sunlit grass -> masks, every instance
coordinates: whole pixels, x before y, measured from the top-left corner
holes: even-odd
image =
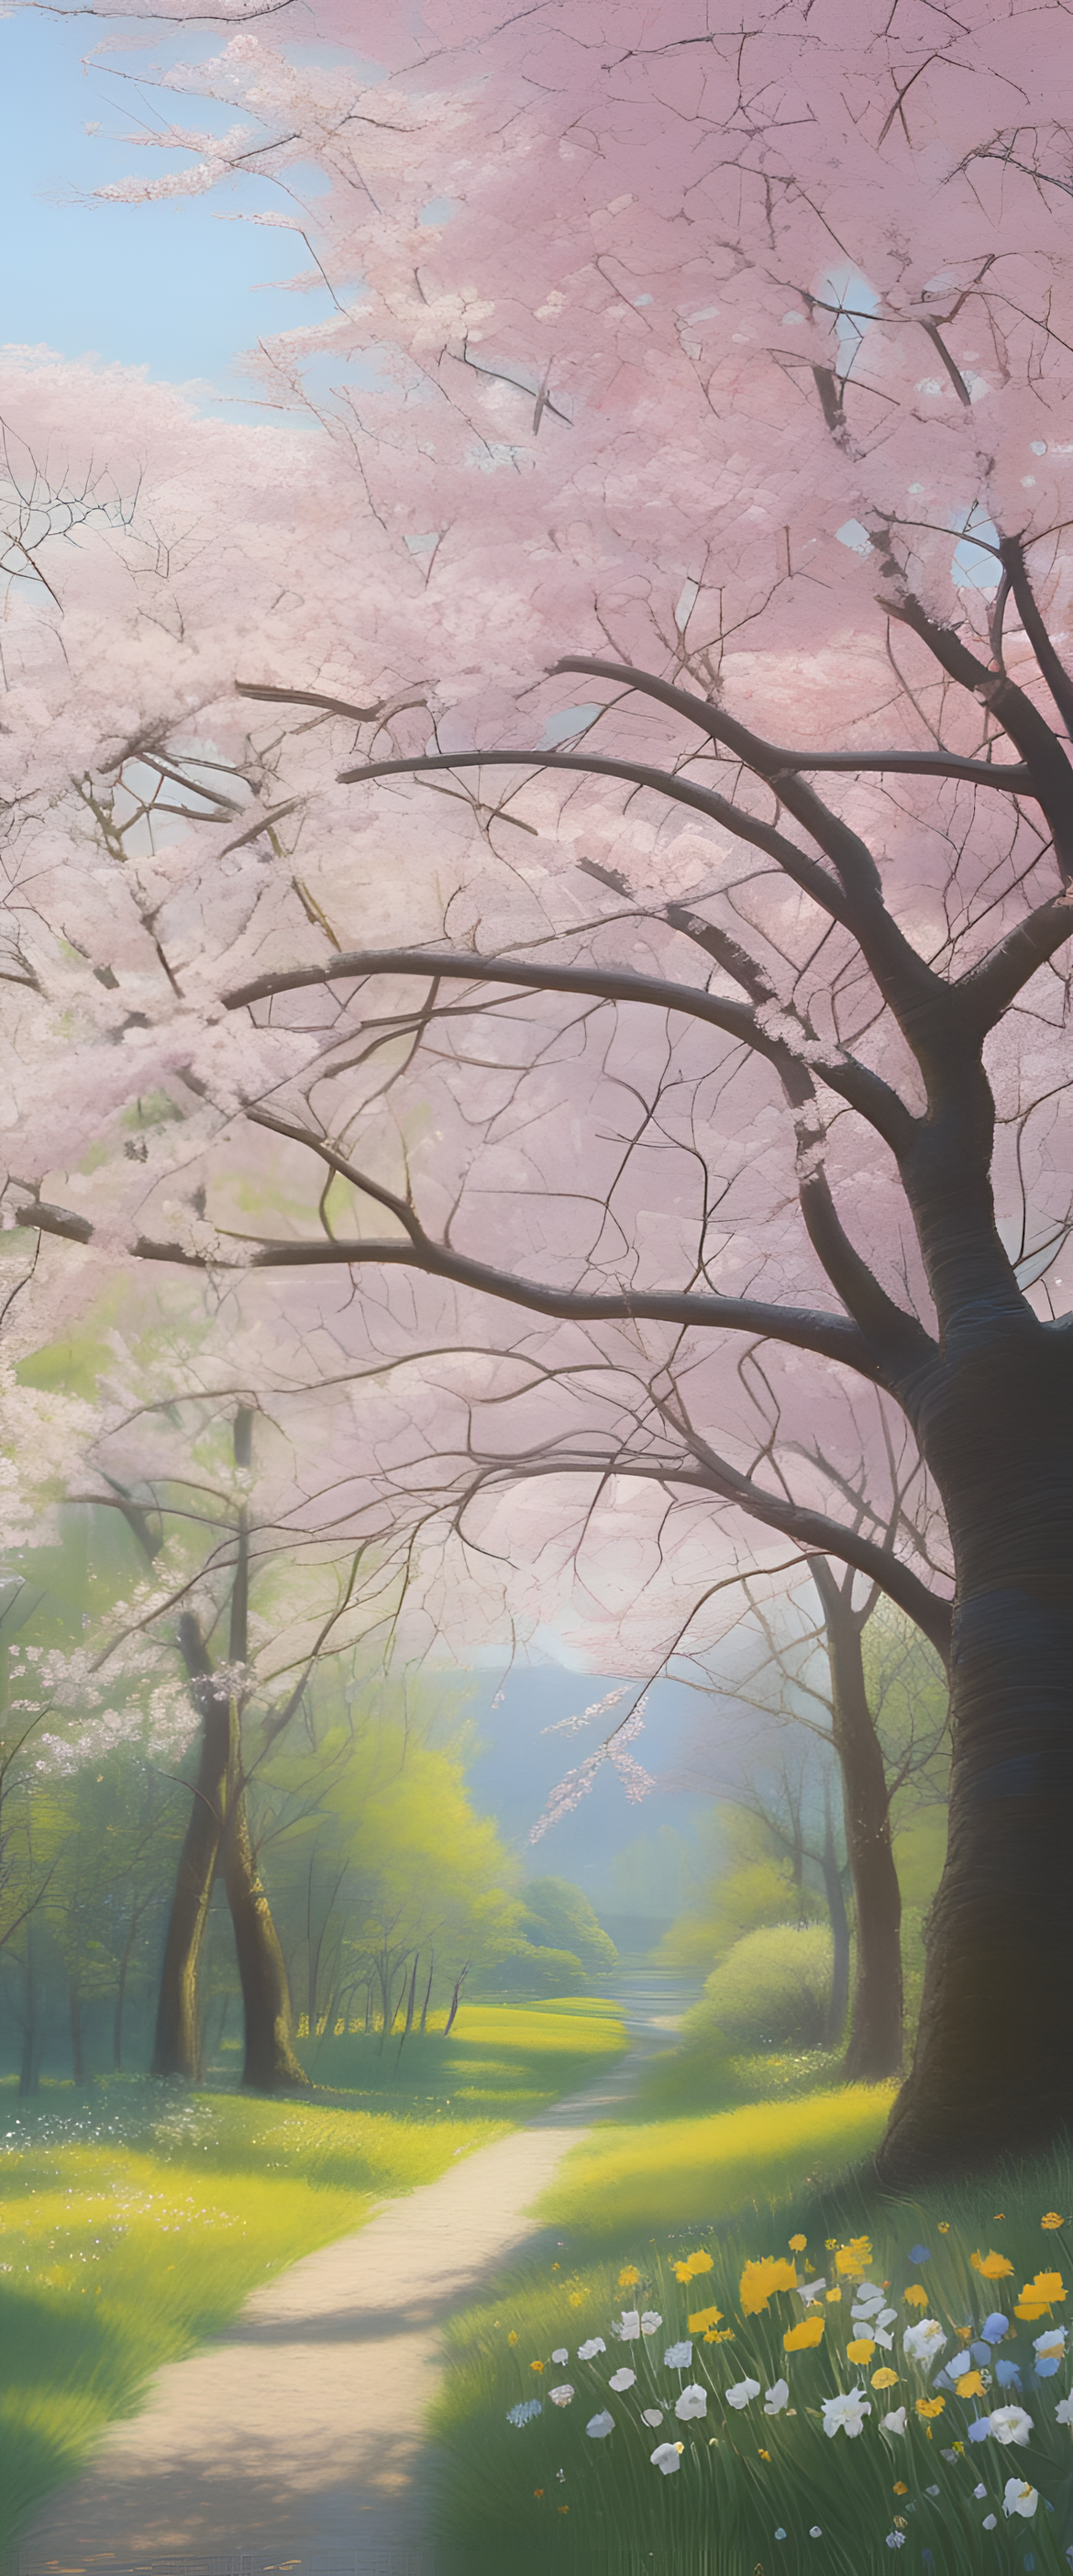
[[[849,2087],[800,2097],[746,2105],[725,2112],[632,2125],[599,2126],[584,2138],[560,2167],[537,2212],[548,2224],[615,2238],[637,2225],[649,2232],[690,2224],[711,2212],[726,2217],[758,2195],[775,2198],[807,2177],[827,2179],[866,2155],[882,2135],[894,2087]]]
[[[136,2410],[154,2369],[189,2352],[232,2317],[247,2294],[301,2256],[359,2226],[382,2198],[434,2180],[461,2155],[496,2138],[564,2091],[578,2087],[625,2044],[621,2021],[598,2002],[579,2012],[573,2000],[565,2007],[470,2007],[449,2037],[428,2041],[433,2057],[416,2063],[417,2082],[393,2086],[390,2066],[366,2058],[361,2095],[275,2101],[185,2090],[136,2078],[98,2085],[89,2096],[51,2086],[34,2106],[19,2105],[13,2085],[0,2085],[2,2236],[0,2240],[0,2546],[8,2542],[30,2507],[77,2467],[108,2419]]]

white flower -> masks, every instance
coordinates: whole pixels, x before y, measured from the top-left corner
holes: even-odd
[[[575,2393],[574,2387],[569,2383],[562,2383],[548,2390],[548,2395],[551,2403],[561,2407],[571,2403]]]
[[[542,2403],[537,2398],[521,2402],[508,2411],[507,2420],[512,2424],[519,2427],[531,2420],[542,2412]]]
[[[1034,2349],[1044,2357],[1062,2357],[1065,2349],[1065,2328],[1059,2324],[1048,2328],[1038,2337],[1034,2339]]]
[[[622,2312],[621,2324],[614,2324],[611,2331],[620,2340],[639,2340],[641,2329],[639,2312],[635,2311]]]
[[[607,2347],[603,2339],[595,2336],[579,2347],[577,2356],[580,2361],[587,2361],[593,2359],[599,2354],[606,2352]]]
[[[885,2330],[881,2323],[873,2322],[867,2329],[878,2346],[888,2351],[892,2349],[893,2338],[890,2332]]]
[[[679,2445],[671,2443],[662,2443],[650,2455],[651,2464],[657,2467],[666,2476],[676,2473],[681,2466],[681,2457]]]
[[[951,2381],[955,2381],[974,2367],[971,2354],[966,2350],[952,2355],[946,2366],[946,2375]]]
[[[865,2279],[858,2284],[854,2293],[851,2313],[855,2319],[860,2314],[869,2313],[882,2306],[884,2294],[881,2288]]]
[[[942,2350],[948,2339],[938,2320],[925,2318],[916,2324],[907,2328],[903,2336],[903,2350],[909,2358],[928,2363]]]
[[[553,2363],[560,2365],[567,2363],[569,2359],[569,2353],[567,2348],[560,2348],[553,2351],[551,2357]]]
[[[1014,2478],[1006,2481],[1003,2505],[1004,2515],[1009,2516],[1016,2514],[1028,2519],[1035,2514],[1038,2502],[1038,2492],[1030,2483]]]
[[[1023,2446],[1027,2444],[1033,2425],[1032,2417],[1022,2408],[1009,2404],[992,2410],[989,2419],[990,2430],[1001,2444]]]
[[[822,2528],[819,2526],[811,2526],[809,2536],[813,2538],[818,2538],[822,2536]]]
[[[777,2541],[782,2541],[786,2539],[787,2534],[783,2527],[777,2527],[773,2535]]]
[[[806,2305],[826,2290],[826,2277],[820,2278],[797,2284],[797,2291],[802,2300]]]
[[[986,2486],[982,2483],[978,2483],[973,2490],[975,2500],[982,2500],[985,2496],[987,2492]]]
[[[641,2321],[641,2327],[643,2336],[650,2336],[657,2333],[663,2321],[661,2314],[653,2311],[642,2312]]]
[[[614,2428],[614,2419],[608,2411],[604,2410],[590,2419],[586,2426],[586,2433],[590,2438],[599,2439],[606,2438]]]
[[[760,2382],[746,2378],[725,2391],[726,2403],[737,2411],[742,2411],[747,2404],[760,2393]]]
[[[707,2392],[699,2383],[689,2383],[682,2390],[675,2404],[675,2416],[684,2421],[705,2416],[707,2409]]]
[[[766,2391],[764,2411],[766,2415],[776,2415],[787,2405],[789,2393],[788,2384],[785,2378],[780,2378]]]
[[[1056,2408],[1056,2420],[1068,2426],[1073,2430],[1073,2393],[1059,2402]]]
[[[673,2368],[685,2368],[691,2366],[693,2349],[691,2341],[684,2341],[668,2347],[664,2354],[664,2365]]]
[[[636,2384],[636,2373],[629,2368],[621,2368],[610,2377],[609,2385],[611,2390],[616,2393],[622,2393]]]
[[[880,2419],[880,2429],[888,2433],[901,2436],[905,2434],[907,2409],[903,2406],[890,2411]]]
[[[662,2422],[664,2413],[663,2408],[643,2409],[642,2419],[648,2426],[655,2428]]]
[[[872,2412],[870,2403],[863,2401],[859,2390],[855,2388],[822,2401],[825,2434],[833,2438],[839,2428],[844,2429],[848,2437],[853,2438],[862,2431],[864,2416]]]
[[[990,2514],[983,2518],[982,2527],[985,2530],[994,2530],[997,2526],[997,2518],[994,2514]]]
[[[895,2530],[886,2535],[886,2544],[888,2548],[899,2548],[905,2545],[905,2533]]]

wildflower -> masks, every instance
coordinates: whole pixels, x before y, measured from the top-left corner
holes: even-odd
[[[678,2419],[684,2421],[705,2416],[707,2409],[707,2392],[699,2383],[689,2383],[682,2390],[675,2404],[675,2413]]]
[[[704,2341],[709,2344],[717,2344],[727,2340],[735,2339],[733,2328],[724,2328],[717,2330],[709,2330],[705,2332]]]
[[[903,2495],[907,2493],[908,2489],[906,2483],[902,2481],[899,2481],[894,2484],[892,2491],[895,2495]]]
[[[859,2279],[873,2258],[871,2242],[866,2235],[851,2240],[837,2250],[835,2258],[835,2271],[846,2277]]]
[[[909,2260],[916,2264],[922,2263],[930,2260],[930,2249],[922,2244],[918,2244],[910,2251]]]
[[[970,2259],[971,2265],[983,2278],[995,2279],[1012,2275],[1013,2265],[1009,2260],[991,2249],[985,2257],[974,2251]]]
[[[692,2365],[692,2342],[682,2341],[667,2348],[663,2356],[665,2366],[673,2368],[685,2368]]]
[[[795,2253],[805,2250],[807,2242],[806,2237],[800,2233],[791,2236],[788,2242],[791,2251]]]
[[[1004,2445],[1016,2444],[1021,2447],[1027,2444],[1033,2425],[1033,2418],[1023,2409],[1010,2404],[992,2410],[989,2420],[991,2433]]]
[[[565,2406],[571,2402],[575,2393],[574,2387],[569,2383],[561,2383],[548,2391],[550,2402],[559,2407]]]
[[[774,2533],[774,2538],[778,2541],[782,2541],[786,2539],[786,2530],[782,2527],[778,2527]]]
[[[1062,2226],[1066,2223],[1059,2213],[1051,2211],[1044,2214],[1040,2223],[1043,2230],[1053,2230]]]
[[[947,2341],[947,2337],[938,2321],[930,2318],[924,2318],[915,2326],[907,2328],[903,2336],[903,2349],[909,2359],[928,2362],[940,2352]]]
[[[789,2393],[788,2383],[785,2378],[779,2378],[765,2393],[765,2414],[773,2416],[782,2411],[787,2405]]]
[[[905,2532],[895,2529],[886,2535],[886,2545],[890,2548],[899,2548],[905,2545]]]
[[[928,2303],[927,2294],[920,2285],[910,2285],[904,2293],[905,2302],[913,2306],[926,2307]]]
[[[872,2412],[870,2403],[863,2400],[858,2389],[852,2389],[821,2401],[823,2412],[825,2434],[832,2438],[841,2427],[850,2439],[856,2437],[863,2428],[863,2418]]]
[[[518,2404],[508,2411],[506,2420],[513,2425],[520,2427],[543,2412],[540,2399],[532,2399]]]
[[[971,2357],[968,2352],[964,2351],[952,2355],[946,2366],[946,2375],[949,2380],[959,2380],[971,2370]]]
[[[1001,2386],[1021,2389],[1021,2374],[1016,2361],[1001,2360],[996,2363],[996,2375]]]
[[[1030,2483],[1013,2478],[1006,2481],[1004,2496],[1003,2510],[1007,2517],[1016,2514],[1029,2519],[1035,2514],[1038,2503],[1038,2492]]]
[[[686,2284],[696,2276],[711,2269],[713,2258],[706,2253],[698,2252],[675,2263],[673,2267],[676,2279],[682,2284]]]
[[[904,2435],[906,2430],[907,2409],[905,2405],[889,2412],[880,2419],[880,2429],[892,2435]]]
[[[1064,2357],[1066,2329],[1060,2323],[1044,2329],[1043,2333],[1034,2339],[1034,2349],[1043,2358],[1056,2361]]]
[[[654,2428],[662,2422],[664,2411],[661,2407],[642,2410],[642,2420],[649,2426]]]
[[[822,2339],[825,2321],[822,2314],[808,2317],[783,2334],[783,2348],[787,2351],[805,2350],[817,2346]]]
[[[620,2394],[636,2384],[636,2373],[628,2368],[623,2368],[614,2373],[609,2382],[610,2389],[616,2394]]]
[[[871,2383],[874,2388],[885,2389],[896,2384],[898,2375],[893,2369],[885,2366],[878,2369],[872,2374]]]
[[[518,2341],[518,2334],[512,2329],[508,2334],[507,2340],[509,2346],[516,2346]]]
[[[546,2491],[542,2488],[538,2488],[533,2491],[534,2499],[540,2500]]]
[[[747,2404],[760,2393],[760,2382],[746,2378],[725,2391],[726,2402],[736,2411],[742,2411]]]
[[[638,2271],[632,2266],[626,2266],[619,2272],[617,2287],[621,2289],[637,2286],[641,2277]]]
[[[606,2438],[614,2428],[614,2419],[608,2411],[604,2410],[594,2416],[586,2425],[586,2433],[588,2437],[596,2439]]]
[[[690,2315],[687,2320],[688,2328],[691,2334],[704,2332],[719,2324],[723,2312],[714,2305]]]
[[[579,2347],[577,2356],[580,2361],[587,2361],[593,2359],[599,2354],[606,2352],[607,2347],[603,2339],[598,2337],[593,2337]]]
[[[569,2353],[566,2347],[555,2349],[551,2356],[552,2361],[559,2365],[565,2364],[569,2358]]]
[[[919,2399],[915,2401],[915,2410],[922,2418],[931,2419],[938,2417],[945,2409],[945,2399],[942,2395],[929,2399]]]
[[[574,2308],[578,2308],[583,2304],[584,2298],[584,2294],[578,2290],[569,2294],[569,2304]]]
[[[950,2222],[938,2222],[938,2231],[943,2234],[950,2232]]]
[[[642,2312],[641,2321],[641,2329],[644,2336],[651,2336],[657,2332],[663,2321],[661,2313],[652,2311]]]
[[[1073,2430],[1073,2394],[1058,2402],[1056,2409],[1056,2420],[1068,2426]]]
[[[797,2288],[796,2265],[783,2259],[766,2258],[746,2262],[741,2277],[739,2294],[743,2316],[766,2313],[773,2292]]]
[[[665,2477],[675,2473],[680,2469],[682,2445],[669,2443],[661,2443],[650,2456],[651,2464],[656,2466]]]
[[[873,2337],[862,2337],[850,2341],[847,2346],[847,2357],[851,2363],[864,2365],[869,2361],[876,2347]]]
[[[989,2435],[991,2428],[991,2422],[989,2414],[982,2417],[975,2418],[967,2425],[967,2432],[969,2440],[974,2443],[983,2440]]]
[[[806,2282],[799,2282],[797,2286],[798,2294],[806,2305],[824,2291],[826,2287],[825,2276]]]
[[[809,2536],[813,2538],[818,2538],[822,2536],[822,2528],[819,2526],[811,2526]]]
[[[966,2399],[970,2396],[980,2396],[986,2394],[986,2384],[982,2375],[978,2370],[974,2369],[958,2381],[957,2392],[962,2399]]]
[[[983,2517],[982,2528],[989,2531],[994,2530],[997,2525],[997,2518],[993,2513]]]
[[[1065,2294],[1060,2274],[1052,2271],[1037,2274],[1033,2282],[1024,2285],[1014,2311],[1016,2316],[1023,2319],[1036,2320],[1049,2312],[1052,2301],[1064,2300]]]
[[[826,2291],[825,2295],[827,2303],[841,2303],[842,2294],[841,2288],[836,2286],[831,2288]]]
[[[621,2323],[614,2324],[611,2330],[617,2339],[627,2341],[639,2339],[641,2330],[639,2311],[623,2311],[621,2315]]]
[[[834,2250],[837,2243],[837,2239],[831,2238],[825,2240],[825,2249],[829,2251]]]
[[[762,2459],[770,2463],[770,2452],[762,2448],[758,2450],[758,2456]]]
[[[531,2371],[542,2374],[546,2364],[541,2360],[531,2362],[530,2367]]]
[[[1008,2321],[1002,2312],[991,2312],[985,2320],[981,2330],[982,2339],[991,2344],[1001,2341],[1007,2332]]]

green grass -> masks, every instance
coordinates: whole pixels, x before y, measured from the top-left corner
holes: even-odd
[[[908,2201],[884,2198],[859,2164],[866,2113],[840,2171],[827,2096],[712,2119],[593,2134],[543,2205],[556,2213],[555,2240],[505,2273],[493,2295],[448,2327],[448,2375],[431,2426],[438,2450],[437,2514],[446,2570],[531,2576],[773,2576],[876,2576],[894,2566],[918,2576],[1067,2576],[1073,2537],[1073,2446],[1054,2409],[1070,2388],[1069,2362],[1042,2383],[1032,2376],[1039,2323],[1013,2318],[1020,2283],[1057,2267],[1066,2295],[1044,2324],[1065,2318],[1073,2292],[1073,2230],[1040,2230],[1045,2211],[1073,2219],[1073,2168],[1068,2153]],[[765,2315],[744,2314],[739,2286],[746,2259],[786,2255],[798,2232],[808,2240],[799,2270],[834,2277],[835,2248],[868,2236],[867,2278],[890,2288],[895,2346],[855,2365],[848,2361],[850,2283],[830,2306],[820,2351],[784,2352],[781,2336],[805,2311],[791,2292],[774,2293]],[[902,2349],[904,2327],[925,2312],[943,2324],[947,2354],[960,2349],[958,2330],[997,2309],[1010,2320],[1002,2355],[1020,2366],[1022,2389],[999,2385],[963,2403],[950,2389],[940,2418],[916,2416],[930,2378]],[[1027,2448],[966,2441],[968,2420],[1012,2399],[1033,2417]],[[820,2400],[856,2384],[873,2410],[860,2436],[825,2435]],[[627,2306],[659,2313],[659,2332],[623,2346],[611,2326]],[[1029,2521],[1003,2512],[1005,2482],[1012,2476],[1037,2488],[1039,2505]],[[797,2164],[792,2188],[774,2189],[784,2155],[777,2128],[793,2117]],[[679,2422],[673,2404],[686,2381],[706,2388],[707,2415]],[[666,2479],[650,2461],[653,2447],[681,2439],[681,2470]],[[1010,2275],[983,2279],[969,2259],[994,2247],[1013,2265]],[[765,2415],[763,2390],[786,2376],[794,2414]],[[700,2248],[712,2265],[686,2285],[676,2280],[674,2262]],[[725,2404],[725,2389],[750,2377],[762,2393],[739,2412]],[[543,2412],[519,2428],[507,2423],[508,2408],[543,2393]],[[879,2414],[906,2403],[907,2435],[881,2434]],[[663,2351],[685,2337],[694,2348],[688,2369],[667,2369]],[[687,2320],[712,2305],[721,2312],[709,2345]],[[586,2423],[607,2408],[615,2426],[607,2440],[588,2438]],[[624,2365],[637,2369],[636,2389],[610,2393],[610,2375]],[[899,2382],[888,2392],[871,2388],[873,2368],[894,2366]],[[556,2383],[575,2387],[569,2406],[552,2408],[545,2393]],[[577,2347],[596,2336],[608,2347],[583,2364]],[[745,2120],[754,2146],[751,2174],[741,2162]],[[641,2405],[664,2408],[659,2428],[642,2424]],[[906,2288],[926,2288],[926,2311],[905,2301]],[[702,2131],[717,2151],[696,2155]]]
[[[603,2125],[591,2131],[564,2161],[536,2213],[548,2224],[584,2233],[589,2241],[619,2237],[638,2227],[646,2234],[687,2225],[712,2212],[727,2217],[759,2194],[774,2199],[807,2176],[829,2179],[868,2153],[882,2135],[894,2087],[846,2087],[793,2099],[761,2102],[718,2113],[638,2124]]]
[[[3,2232],[0,2268],[0,2546],[8,2543],[31,2506],[76,2470],[107,2420],[136,2410],[154,2369],[187,2353],[232,2317],[249,2291],[301,2256],[359,2226],[379,2200],[433,2180],[461,2155],[495,2138],[565,2091],[579,2087],[625,2044],[621,2021],[599,2001],[581,2010],[573,1999],[565,2006],[472,2007],[460,2013],[451,2037],[410,2044],[394,2076],[390,2055],[364,2051],[361,2092],[274,2101],[117,2078],[79,2096],[69,2087],[48,2087],[38,2106],[19,2105],[12,2085],[0,2085]]]

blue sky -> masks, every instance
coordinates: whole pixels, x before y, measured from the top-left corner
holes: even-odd
[[[108,29],[108,22],[47,16],[27,7],[0,21],[0,218],[5,254],[0,275],[0,343],[46,345],[69,359],[89,354],[146,368],[154,379],[199,386],[198,408],[237,418],[263,416],[246,400],[237,357],[259,337],[322,317],[331,309],[326,289],[297,297],[278,282],[311,266],[304,244],[293,234],[217,218],[241,209],[291,211],[288,199],[267,180],[206,196],[135,207],[84,203],[84,192],[150,165],[147,176],[184,166],[189,156],[155,151],[149,157],[122,139],[142,121],[164,122],[151,93],[116,75],[139,64],[203,57],[218,49],[219,39],[190,30],[152,35],[139,58],[125,28],[126,50],[83,69],[83,60]],[[233,121],[233,109],[174,98],[175,120],[220,128]],[[309,171],[299,182],[310,193],[322,183]]]

